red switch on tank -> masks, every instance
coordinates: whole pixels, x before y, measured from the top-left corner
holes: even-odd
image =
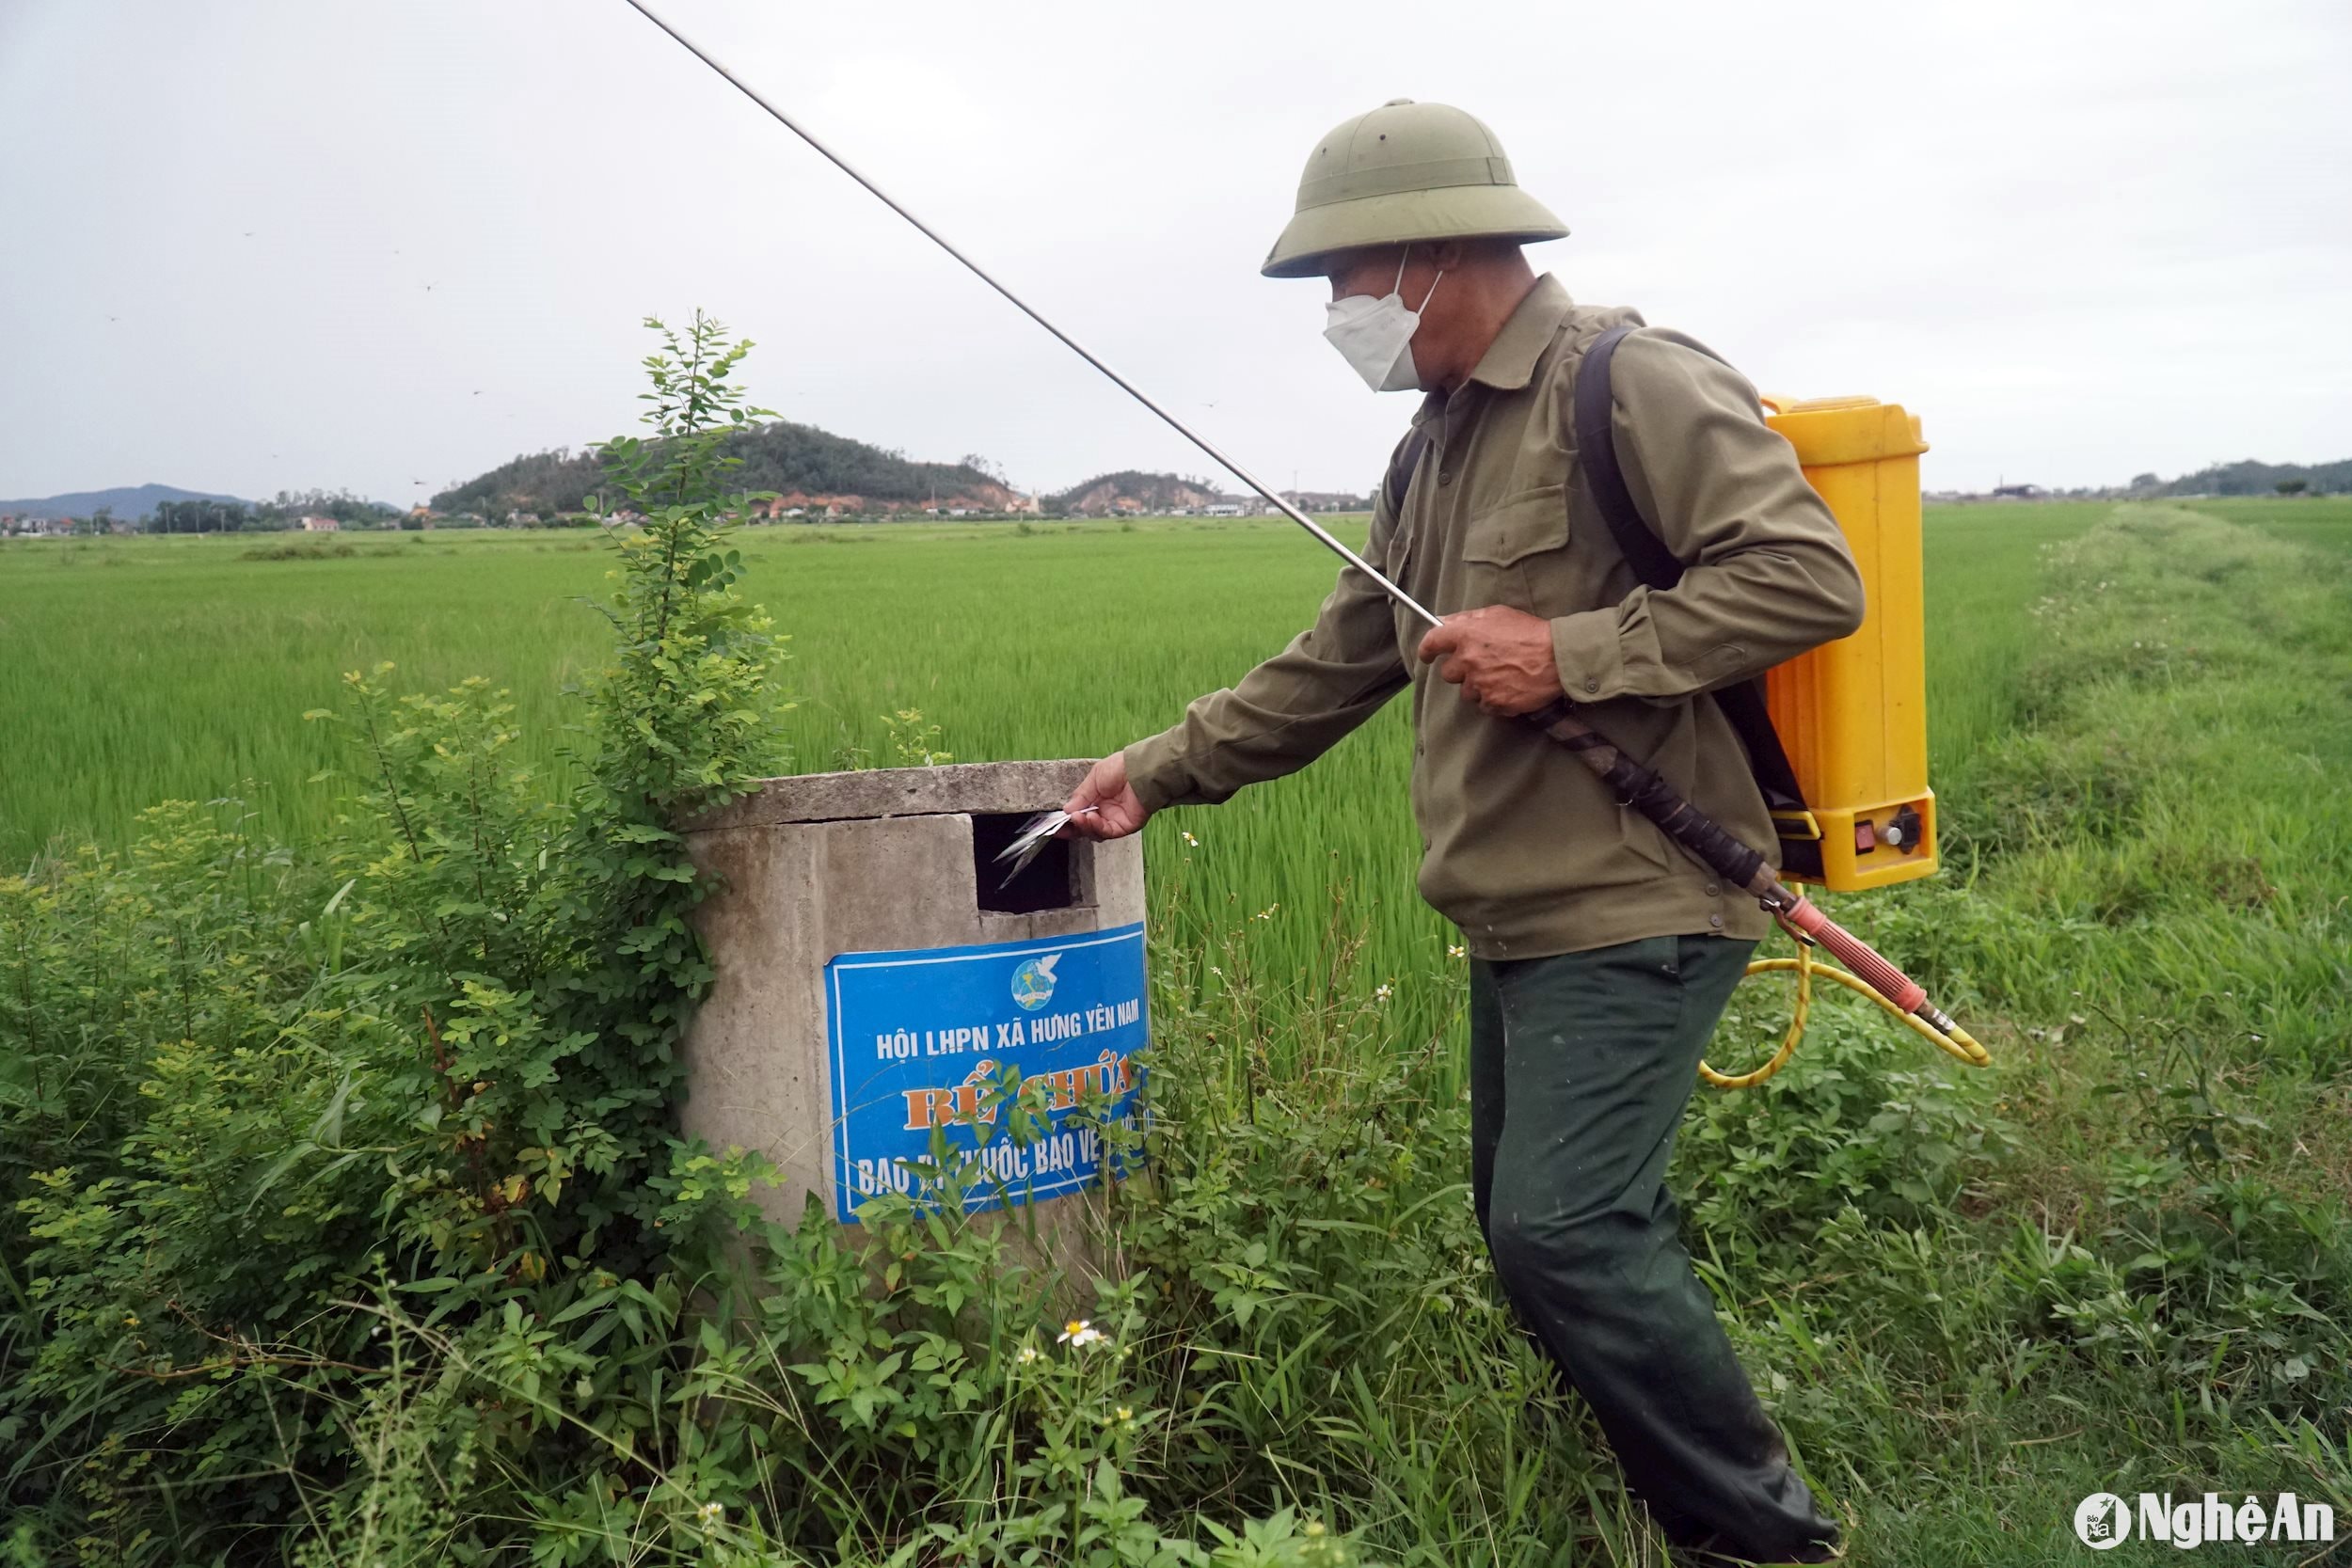
[[[1876,847],[1877,839],[1873,824],[1867,818],[1856,821],[1854,832],[1856,853],[1867,853]]]

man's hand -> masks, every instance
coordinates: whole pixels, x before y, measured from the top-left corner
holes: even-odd
[[[1424,663],[1445,658],[1438,672],[1444,680],[1461,687],[1463,698],[1491,715],[1516,716],[1533,712],[1563,695],[1549,621],[1514,608],[1495,606],[1448,615],[1422,639],[1417,655]]]
[[[1061,836],[1077,836],[1098,840],[1117,839],[1139,831],[1150,815],[1129,784],[1123,752],[1116,752],[1097,762],[1064,806],[1073,818],[1061,831]],[[1077,814],[1090,807],[1098,808],[1083,816]]]

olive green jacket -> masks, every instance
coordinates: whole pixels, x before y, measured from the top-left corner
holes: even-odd
[[[1574,375],[1585,345],[1611,325],[1642,321],[1631,309],[1579,308],[1549,275],[1519,304],[1463,387],[1427,396],[1413,421],[1431,437],[1397,517],[1378,497],[1364,557],[1439,615],[1496,604],[1549,618],[1564,689],[1587,719],[1743,841],[1773,854],[1772,823],[1733,730],[1706,691],[1747,677],[1860,626],[1863,586],[1838,528],[1743,378],[1679,334],[1645,326],[1621,341],[1611,367],[1617,451],[1633,500],[1688,571],[1670,592],[1639,584],[1578,476],[1569,414]],[[1472,953],[1488,960],[1554,955],[1656,936],[1711,933],[1760,939],[1770,922],[1751,898],[1724,886],[1613,795],[1578,759],[1522,722],[1484,714],[1415,657],[1425,626],[1346,567],[1311,626],[1232,688],[1197,699],[1175,727],[1125,749],[1131,784],[1147,808],[1222,801],[1243,786],[1301,768],[1409,685],[1416,735],[1411,793],[1424,848],[1419,881],[1422,896],[1459,926]]]

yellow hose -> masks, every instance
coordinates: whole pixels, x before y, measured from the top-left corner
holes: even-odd
[[[1750,1087],[1767,1081],[1788,1063],[1804,1033],[1812,999],[1812,981],[1817,974],[1863,995],[1908,1027],[1962,1062],[1978,1067],[1989,1066],[1989,1053],[1963,1030],[1948,1035],[1898,1007],[1860,977],[1836,965],[1813,960],[1811,943],[1799,939],[1795,957],[1752,960],[1745,972],[1748,976],[1792,970],[1797,974],[1797,991],[1789,1025],[1777,1051],[1761,1067],[1739,1075],[1720,1073],[1702,1059],[1697,1071],[1704,1082],[1720,1088]]]

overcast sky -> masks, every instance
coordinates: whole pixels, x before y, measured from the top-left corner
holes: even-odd
[[[2107,4],[1523,4],[816,5],[791,0],[661,0],[673,19],[1098,351],[1279,485],[1368,489],[1415,400],[1369,394],[1320,336],[1324,286],[1255,276],[1319,135],[1391,96],[1455,103],[1485,119],[1572,236],[1533,250],[1580,301],[1629,305],[1709,342],[1766,388],[1899,400],[1925,418],[1930,487],[2109,483],[2246,456],[2311,462],[2352,456],[2352,7],[2340,0]],[[0,0],[0,497],[158,482],[253,497],[314,484],[405,502],[519,453],[630,429],[647,315],[707,309],[758,342],[745,380],[782,415],[928,459],[986,453],[1025,486],[1058,488],[1112,467],[1207,472],[1209,464],[615,0]]]

